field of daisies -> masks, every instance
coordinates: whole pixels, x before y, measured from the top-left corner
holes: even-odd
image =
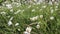
[[[41,0],[41,3],[37,2],[38,3],[34,2],[34,3],[30,1],[30,4],[28,1],[28,4],[26,0],[26,2],[22,1],[21,2],[17,1],[19,2],[9,1],[11,0],[7,1],[9,0],[5,1],[0,0],[0,34],[60,34],[60,3],[58,2],[50,2],[52,1],[48,2],[42,2]]]

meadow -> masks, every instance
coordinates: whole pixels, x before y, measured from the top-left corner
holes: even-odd
[[[43,3],[45,2],[42,3],[38,4],[40,3],[34,4],[23,4],[17,3],[13,3],[9,4],[11,3],[5,4],[2,5],[4,6],[0,6],[0,34],[23,34],[24,32],[26,33],[26,34],[30,33],[28,34],[60,34],[60,3],[51,3],[53,4],[49,3]],[[29,29],[30,26],[31,29]],[[25,31],[29,32],[27,33],[26,32]],[[28,31],[27,29],[28,26]]]

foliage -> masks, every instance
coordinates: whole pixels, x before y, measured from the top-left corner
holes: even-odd
[[[5,6],[0,6],[0,34],[23,34],[23,33],[25,30],[27,26],[31,26],[32,28],[31,34],[60,34],[60,3],[57,4],[59,5],[55,4],[51,5],[47,3],[44,4],[44,3],[40,4],[30,5],[25,5],[21,4],[19,7],[15,6],[11,6],[14,8],[10,9],[9,9]],[[29,19],[36,16],[38,16],[38,19],[34,21],[32,21]],[[10,21],[12,21],[12,25],[11,26],[7,26],[9,25],[8,22],[9,21],[12,16],[14,18]],[[39,23],[40,27],[39,29],[35,27],[37,26],[36,25]],[[19,25],[17,26],[14,25],[17,23],[19,23]],[[29,25],[32,23],[37,23],[37,24]],[[43,16],[41,19],[40,15],[44,15]],[[51,17],[55,17],[53,18],[51,20]],[[18,30],[19,28],[20,30],[21,31]],[[12,10],[12,11],[11,12],[11,10]]]

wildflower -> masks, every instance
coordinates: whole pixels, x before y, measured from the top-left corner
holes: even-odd
[[[49,18],[52,20],[55,18],[53,16]]]
[[[10,4],[6,4],[7,8],[10,9],[12,8],[12,5]]]
[[[19,28],[18,31],[21,31]]]
[[[40,15],[40,18],[43,18],[43,15]]]
[[[10,22],[13,18],[12,16],[10,19]]]
[[[16,23],[15,26],[18,26],[19,24],[20,23]]]
[[[34,21],[38,19],[38,16],[36,16],[32,18],[29,19],[32,21]]]
[[[12,22],[10,20],[8,23],[8,26],[12,25]]]
[[[40,27],[40,25],[38,23],[36,27],[38,30]]]
[[[36,16],[32,18],[35,18],[36,21],[38,18],[38,16]]]
[[[7,13],[5,12],[1,12],[2,15],[5,15]]]
[[[34,10],[36,9],[32,9],[32,12],[36,11]]]
[[[16,3],[16,5],[19,5],[19,3]]]
[[[35,19],[34,18],[30,18],[31,21],[35,21]]]
[[[26,31],[22,34],[30,34],[30,33]]]
[[[27,26],[26,31],[30,33],[32,29],[31,27],[28,27]]]

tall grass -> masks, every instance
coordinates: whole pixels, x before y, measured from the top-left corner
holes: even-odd
[[[47,3],[43,3],[39,4],[36,4],[32,5],[34,4],[30,5],[23,5],[23,4],[17,7],[18,6],[13,6],[12,4],[12,9],[9,9],[5,6],[0,6],[0,34],[23,34],[23,33],[25,30],[27,26],[31,26],[32,28],[31,34],[60,34],[60,3],[57,4],[59,5],[55,4],[51,5]],[[29,19],[36,16],[38,16],[37,20],[32,21],[32,20]],[[12,21],[11,19],[12,24],[10,27],[8,23],[11,17],[13,17]],[[36,28],[36,26],[39,22],[40,28],[38,28],[40,29]],[[19,25],[17,26],[14,25],[17,23],[19,23]],[[41,19],[40,15],[44,15],[43,16]],[[36,23],[37,24],[32,24],[32,23]],[[21,31],[18,30],[19,28],[20,30]],[[30,25],[31,24],[33,25]]]

